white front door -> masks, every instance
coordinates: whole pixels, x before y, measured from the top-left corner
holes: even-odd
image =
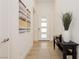
[[[9,28],[10,30],[9,26],[10,26],[8,22],[9,21],[8,18],[8,1],[6,0],[0,0],[0,59],[10,59],[9,56],[9,50],[10,52],[9,47],[10,49],[9,44],[10,43],[9,40],[10,42],[9,35]]]
[[[40,24],[40,33],[39,37],[40,35],[40,40],[48,40],[48,33],[47,35],[48,31],[47,26],[48,28],[47,23],[47,18],[42,18]]]

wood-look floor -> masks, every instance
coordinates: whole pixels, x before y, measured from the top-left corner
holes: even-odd
[[[60,52],[58,48],[57,47],[54,51],[52,42],[48,41],[40,41],[35,43],[34,44],[34,45],[30,52],[29,51],[28,57],[27,55],[25,59],[63,59],[62,56],[61,50]],[[70,59],[72,58],[67,58]]]

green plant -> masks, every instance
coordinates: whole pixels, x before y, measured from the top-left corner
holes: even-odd
[[[69,28],[69,26],[71,22],[72,18],[72,14],[68,12],[64,14],[63,15],[63,23],[65,30],[68,30]]]

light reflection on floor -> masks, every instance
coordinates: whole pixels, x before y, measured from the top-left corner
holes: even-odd
[[[47,49],[48,48],[47,44],[49,43],[43,42],[40,44],[40,48],[43,49]]]

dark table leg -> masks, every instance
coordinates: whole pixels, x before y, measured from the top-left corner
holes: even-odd
[[[63,49],[63,59],[67,59],[66,50],[65,46]]]
[[[63,59],[67,59],[66,54],[63,54]]]
[[[77,47],[74,47],[72,53],[73,53],[72,58],[73,59],[77,59]]]
[[[53,47],[55,50],[55,39],[53,39]]]

